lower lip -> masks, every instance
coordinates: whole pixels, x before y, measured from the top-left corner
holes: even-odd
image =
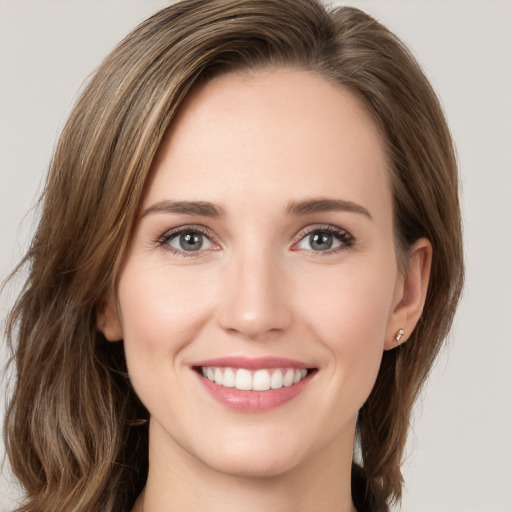
[[[304,390],[311,380],[311,373],[298,383],[290,386],[277,389],[272,389],[265,391],[245,391],[219,385],[198,374],[197,375],[200,381],[213,398],[222,404],[232,409],[243,412],[261,412],[270,410],[279,407],[297,396]]]

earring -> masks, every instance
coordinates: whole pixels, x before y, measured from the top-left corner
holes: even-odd
[[[400,346],[401,342],[401,338],[403,337],[405,333],[404,329],[400,328],[402,329],[399,329],[395,336],[395,340],[396,340],[398,346]]]

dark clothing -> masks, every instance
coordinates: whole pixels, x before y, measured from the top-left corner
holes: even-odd
[[[367,489],[367,481],[363,469],[355,463],[352,464],[351,487],[352,499],[357,512],[389,512],[388,506],[382,499],[369,493]]]

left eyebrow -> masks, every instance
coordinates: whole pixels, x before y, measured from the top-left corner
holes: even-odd
[[[160,213],[181,214],[213,217],[215,218],[223,216],[225,213],[221,207],[212,203],[203,201],[181,201],[163,200],[152,205],[142,213],[141,218],[152,213]]]
[[[313,199],[293,202],[289,203],[286,210],[287,214],[298,216],[302,216],[322,212],[333,212],[340,211],[361,214],[367,217],[371,220],[373,219],[369,211],[361,205],[350,201],[338,199],[324,198],[317,199]]]

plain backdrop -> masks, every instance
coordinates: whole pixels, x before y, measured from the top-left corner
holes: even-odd
[[[458,150],[461,174],[467,272],[466,287],[451,339],[433,372],[416,412],[404,467],[406,489],[401,511],[408,512],[512,512],[512,105],[512,2],[505,0],[383,1],[355,0],[350,4],[362,8],[379,19],[408,44],[428,74],[442,101]],[[106,54],[131,28],[169,1],[153,0],[0,0],[0,280],[4,278],[21,256],[34,227],[33,207],[59,132],[84,81]],[[17,490],[6,463],[0,475],[0,510],[12,510]],[[18,279],[1,295],[0,316],[3,320],[20,284]],[[7,360],[4,344],[0,345],[0,362]]]

